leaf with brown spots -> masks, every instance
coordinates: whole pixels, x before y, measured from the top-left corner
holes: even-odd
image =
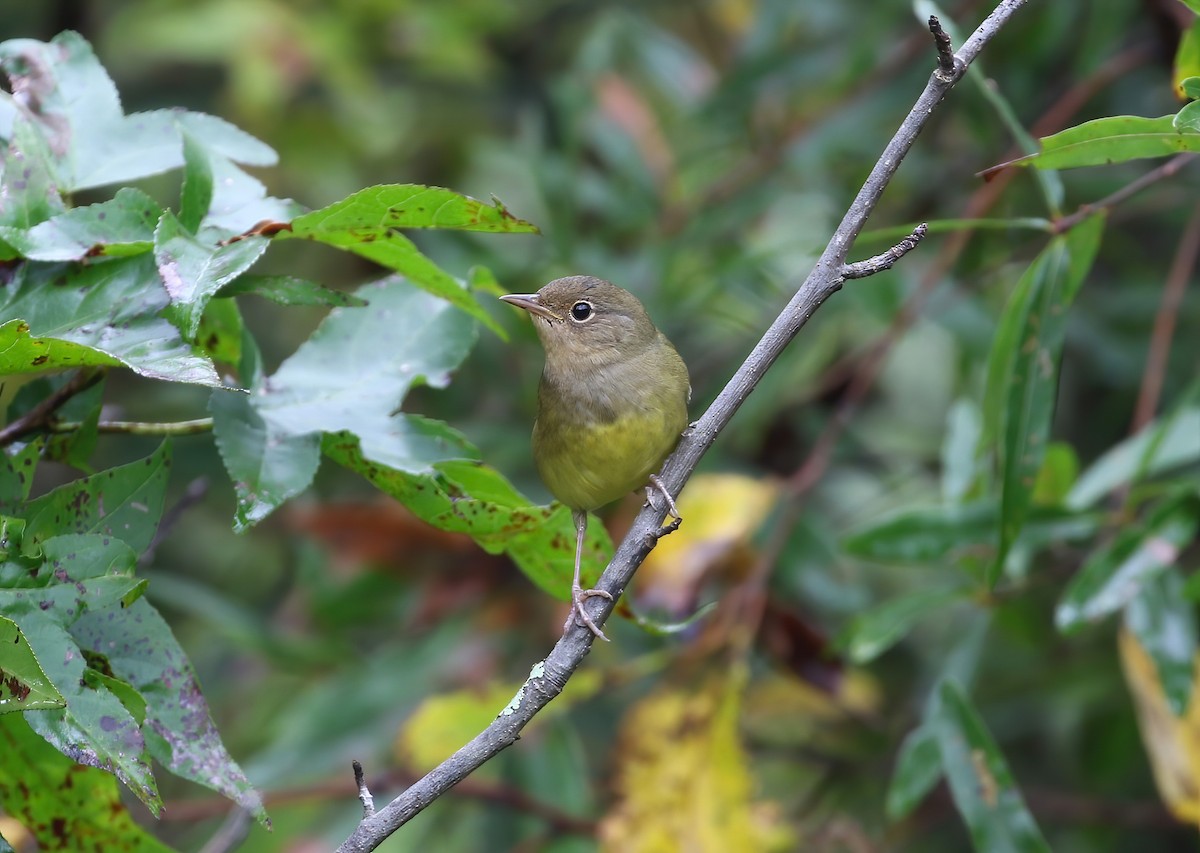
[[[61,708],[65,706],[65,700],[46,675],[38,661],[37,657],[15,622],[0,615],[0,714],[16,711],[31,711]]]

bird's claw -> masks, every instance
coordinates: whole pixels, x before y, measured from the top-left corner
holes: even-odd
[[[647,504],[657,511],[659,507],[655,504],[655,495],[660,495],[665,499],[669,515],[679,523],[682,519],[674,500],[659,477],[652,474],[649,478],[649,485],[646,486]],[[677,527],[678,523],[673,526]]]
[[[565,627],[569,629],[573,620],[587,628],[598,638],[606,642],[610,641],[602,630],[597,626],[584,607],[585,602],[592,597],[598,597],[613,601],[613,596],[605,590],[595,588],[585,590],[575,584],[572,589],[572,610]]]

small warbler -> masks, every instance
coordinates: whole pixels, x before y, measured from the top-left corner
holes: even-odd
[[[582,606],[589,597],[613,598],[605,590],[580,588],[580,566],[588,513],[646,484],[665,496],[672,515],[679,518],[672,499],[655,474],[687,425],[690,384],[686,366],[668,339],[653,324],[639,300],[629,292],[606,281],[591,276],[574,276],[553,280],[534,294],[510,294],[500,299],[529,311],[545,352],[532,445],[535,464],[549,492],[571,510],[577,534],[571,612],[598,637],[608,640]]]

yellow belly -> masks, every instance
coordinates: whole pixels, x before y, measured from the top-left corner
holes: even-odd
[[[533,444],[535,460],[542,480],[557,499],[573,509],[590,510],[598,508],[646,484],[650,475],[656,472],[673,448],[686,425],[687,413],[682,404],[660,412],[640,410],[608,423],[595,422],[563,428],[540,417],[534,428]]]

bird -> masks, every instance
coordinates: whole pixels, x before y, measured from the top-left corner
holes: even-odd
[[[687,427],[691,387],[686,365],[666,336],[656,328],[639,299],[623,288],[593,276],[578,275],[555,279],[533,294],[506,294],[499,299],[529,312],[546,357],[539,384],[537,414],[532,435],[532,453],[540,477],[552,495],[570,509],[577,535],[568,630],[574,618],[600,639],[608,639],[583,606],[591,597],[613,598],[606,590],[581,588],[580,566],[589,513],[640,487],[647,487],[647,500],[656,492],[664,496],[671,515],[681,521],[673,500],[656,473]]]

